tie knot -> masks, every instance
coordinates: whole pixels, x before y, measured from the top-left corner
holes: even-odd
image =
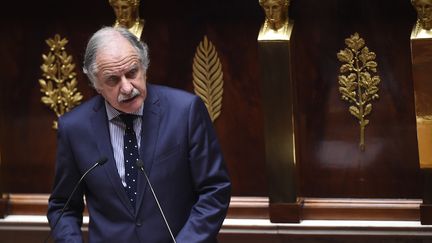
[[[133,123],[134,119],[138,116],[131,114],[120,114],[119,116],[126,126],[126,129],[133,129]]]

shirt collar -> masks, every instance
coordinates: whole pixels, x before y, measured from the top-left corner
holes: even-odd
[[[123,113],[124,112],[119,111],[113,107],[105,100],[105,104],[108,120],[110,121],[115,118],[119,116],[119,115]],[[136,111],[130,114],[133,114],[138,116],[142,116],[143,114],[144,103],[143,103],[140,108]]]

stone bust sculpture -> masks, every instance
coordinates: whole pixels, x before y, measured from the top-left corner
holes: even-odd
[[[417,13],[417,22],[415,28],[415,35],[421,37],[432,37],[432,0],[411,0],[411,2],[415,9]]]
[[[290,38],[286,35],[288,35],[289,20],[288,13],[288,8],[291,0],[259,0],[259,5],[263,8],[266,18],[264,23],[260,30],[259,39],[285,39]]]
[[[144,25],[144,20],[139,18],[139,8],[140,0],[109,0],[109,3],[113,9],[116,17],[116,21],[115,22],[114,27],[120,26],[129,29],[133,34],[139,38],[141,37],[142,32]]]

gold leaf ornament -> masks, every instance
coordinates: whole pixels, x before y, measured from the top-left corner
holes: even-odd
[[[56,116],[58,117],[69,111],[74,107],[79,104],[83,97],[80,92],[77,91],[76,73],[74,71],[75,67],[72,56],[67,54],[65,50],[65,46],[68,42],[66,38],[62,38],[57,33],[53,38],[47,39],[46,42],[50,49],[49,53],[42,55],[43,63],[40,67],[42,71],[42,79],[39,79],[40,89],[44,96],[41,97],[41,102],[53,110]],[[57,129],[57,121],[53,121],[53,128]]]
[[[196,50],[192,67],[193,71],[192,75],[193,79],[194,91],[204,102],[209,113],[210,117],[213,122],[219,117],[222,109],[223,85],[223,77],[222,66],[214,46],[205,35],[204,40],[200,42]]]
[[[369,124],[369,120],[365,117],[372,112],[372,105],[370,102],[379,98],[378,92],[379,90],[378,85],[381,80],[379,76],[373,74],[377,72],[377,62],[375,61],[376,55],[373,51],[372,53],[366,45],[365,47],[365,41],[360,37],[358,33],[356,33],[345,40],[346,48],[337,53],[338,60],[343,63],[339,70],[340,74],[338,77],[339,91],[342,95],[342,99],[351,103],[349,110],[350,114],[357,118],[359,120],[360,130],[360,138],[359,147],[363,152],[365,149],[365,127]]]

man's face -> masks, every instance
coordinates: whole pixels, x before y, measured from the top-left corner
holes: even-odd
[[[284,13],[285,9],[283,9],[284,7],[284,1],[282,0],[268,0],[263,3],[263,8],[265,12],[265,14],[268,20],[271,24],[278,23],[284,21]]]
[[[100,93],[111,106],[120,111],[127,113],[132,113],[138,110],[144,102],[146,95],[146,74],[143,68],[136,50],[126,39],[119,35],[115,35],[113,39],[106,44],[97,52],[96,59],[97,70],[95,87],[98,93]]]
[[[418,18],[423,28],[428,29],[428,30],[432,28],[432,0],[416,0],[418,1],[414,1],[413,4],[418,14]]]
[[[111,4],[117,18],[117,20],[121,26],[123,26],[127,28],[130,28],[133,22],[132,18],[133,12],[133,7],[131,2],[123,0],[116,0],[118,1],[113,1]]]

